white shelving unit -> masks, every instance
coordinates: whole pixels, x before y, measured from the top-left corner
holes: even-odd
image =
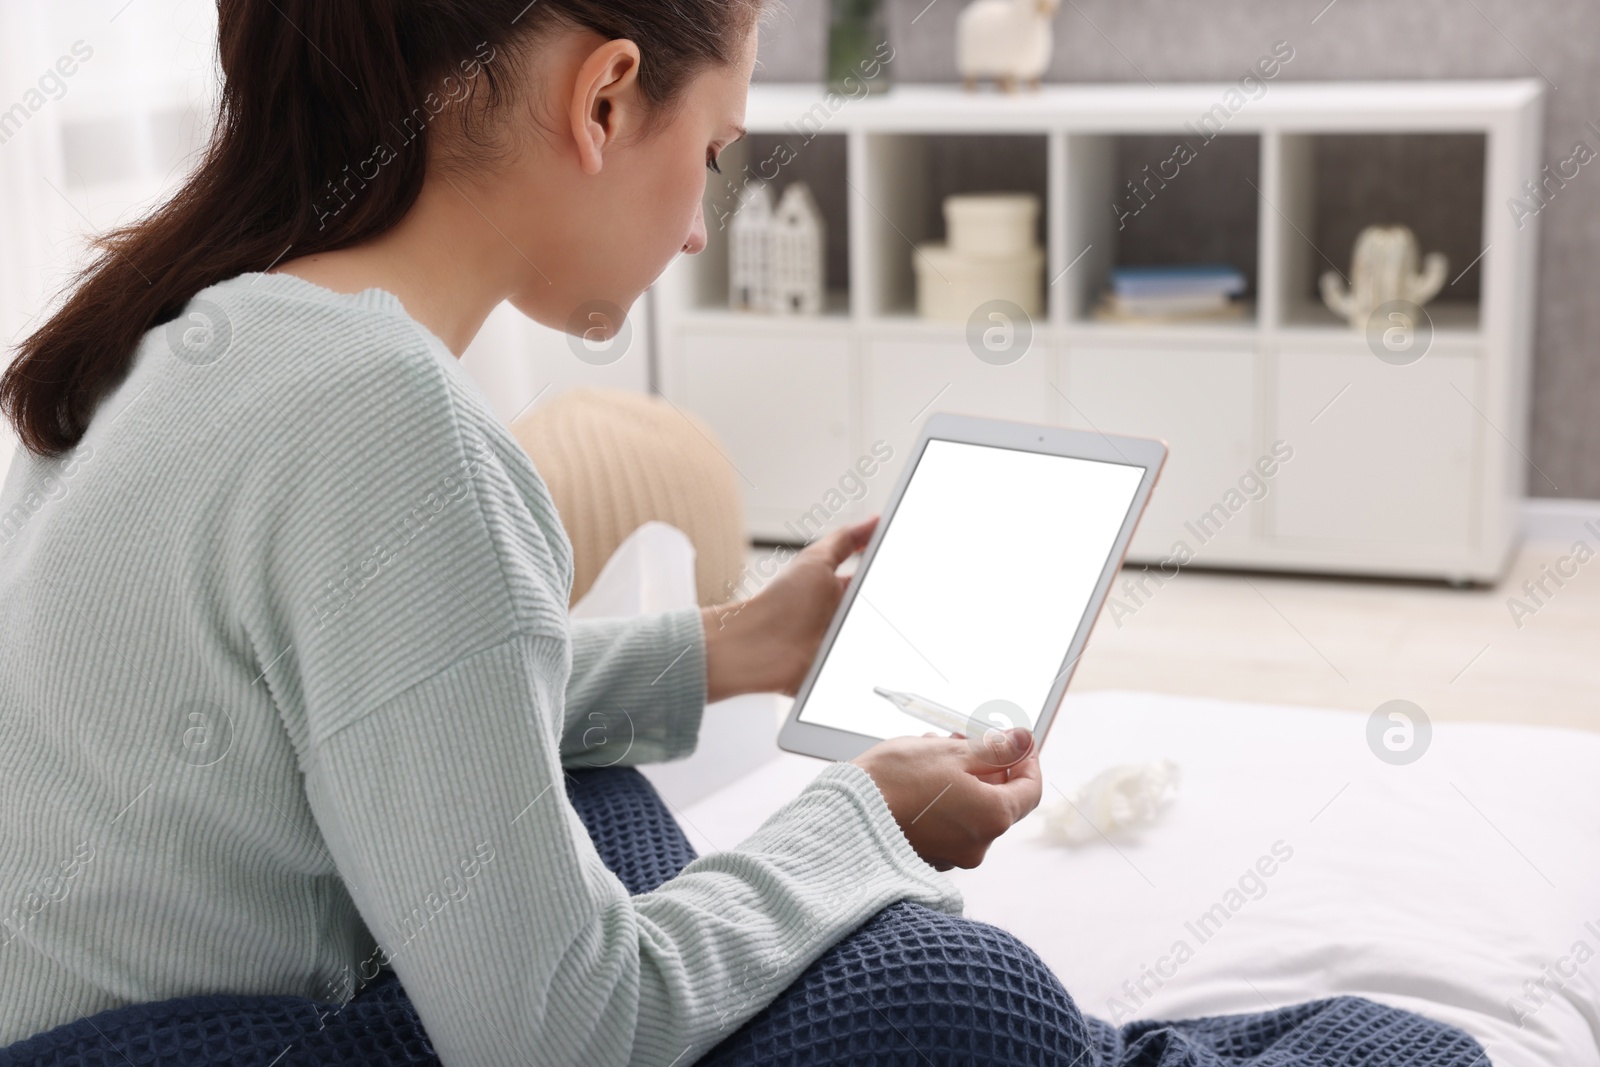
[[[1093,321],[1087,311],[1123,247],[1111,205],[1131,178],[1118,139],[1160,135],[1199,143],[1188,127],[1225,99],[1230,85],[1055,86],[1010,97],[939,86],[905,86],[831,107],[819,86],[754,86],[746,108],[751,139],[729,148],[707,190],[708,250],[679,260],[658,282],[658,389],[709,421],[739,472],[755,537],[790,542],[880,507],[926,414],[946,410],[1166,438],[1173,453],[1129,557],[1135,564],[1163,562],[1181,541],[1196,565],[1491,581],[1502,572],[1514,543],[1529,464],[1525,457],[1537,219],[1519,221],[1507,206],[1540,171],[1541,86],[1524,81],[1276,84],[1229,116],[1218,140],[1200,147],[1244,175],[1215,200],[1184,204],[1182,171],[1160,195],[1179,205],[1183,231],[1233,242],[1251,275],[1253,318],[1234,322],[1144,327]],[[1426,152],[1439,136],[1481,145],[1483,202],[1458,221],[1484,251],[1476,264],[1453,260],[1445,293],[1427,308],[1435,326],[1431,347],[1417,363],[1387,364],[1315,299],[1315,276],[1331,267],[1347,273],[1350,247],[1316,248],[1320,199],[1347,191],[1319,186],[1320,138],[1339,147],[1405,137],[1407,150]],[[913,243],[941,238],[936,199],[950,185],[928,161],[930,151],[992,153],[998,137],[1016,149],[1008,158],[1044,160],[1038,172],[1000,175],[1011,188],[1036,188],[1042,195],[1047,309],[1025,357],[1003,367],[981,362],[967,347],[964,325],[914,318]],[[844,138],[844,173],[805,174],[809,183],[831,182],[846,209],[847,269],[819,318],[778,317],[727,310],[726,239],[717,228],[747,177],[774,173],[779,187],[801,167],[809,136]],[[1259,496],[1232,510],[1241,480],[1281,440],[1294,450]],[[850,471],[881,439],[895,451],[855,501]],[[770,143],[785,136],[800,158],[783,168],[749,148]],[[1425,203],[1432,194],[1396,173],[1397,193]],[[1476,299],[1449,299],[1456,283],[1477,271]],[[1205,234],[1214,217],[1227,232]]]

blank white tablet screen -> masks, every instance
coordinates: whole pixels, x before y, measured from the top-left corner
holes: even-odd
[[[910,692],[969,715],[991,700],[1006,700],[1021,708],[1031,729],[1049,694],[1146,471],[1142,466],[1036,453],[1015,449],[934,439],[928,442],[870,564],[852,580],[861,584],[806,700],[798,721],[880,738],[923,733],[934,728],[874,694],[874,687]]]

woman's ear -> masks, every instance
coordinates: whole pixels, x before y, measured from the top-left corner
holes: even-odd
[[[604,151],[616,141],[623,130],[634,122],[640,103],[638,95],[639,49],[632,40],[618,39],[605,42],[594,50],[580,66],[574,84],[569,117],[581,167],[586,174],[595,175],[602,169]]]

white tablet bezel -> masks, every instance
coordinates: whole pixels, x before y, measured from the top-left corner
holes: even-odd
[[[798,720],[808,697],[906,489],[931,439],[992,446],[1143,467],[1144,473],[1084,613],[1063,656],[1061,669],[1035,722],[1036,745],[1043,746],[1070,679],[1160,475],[1168,450],[1164,441],[939,412],[929,417],[881,513],[881,518],[863,553],[855,574],[837,608],[779,734],[778,743],[782,750],[833,760],[850,760],[882,740],[876,737]]]

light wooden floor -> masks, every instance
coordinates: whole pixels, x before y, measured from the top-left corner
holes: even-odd
[[[1252,701],[1370,710],[1391,699],[1409,699],[1434,719],[1465,719],[1539,723],[1600,731],[1600,557],[1587,562],[1550,597],[1518,627],[1506,603],[1513,594],[1531,605],[1521,585],[1569,552],[1570,545],[1531,544],[1524,547],[1499,588],[1460,590],[1434,584],[1185,571],[1152,595],[1134,614],[1115,619],[1103,612],[1072,683],[1073,690],[1132,689]],[[757,547],[752,560],[771,550]]]

